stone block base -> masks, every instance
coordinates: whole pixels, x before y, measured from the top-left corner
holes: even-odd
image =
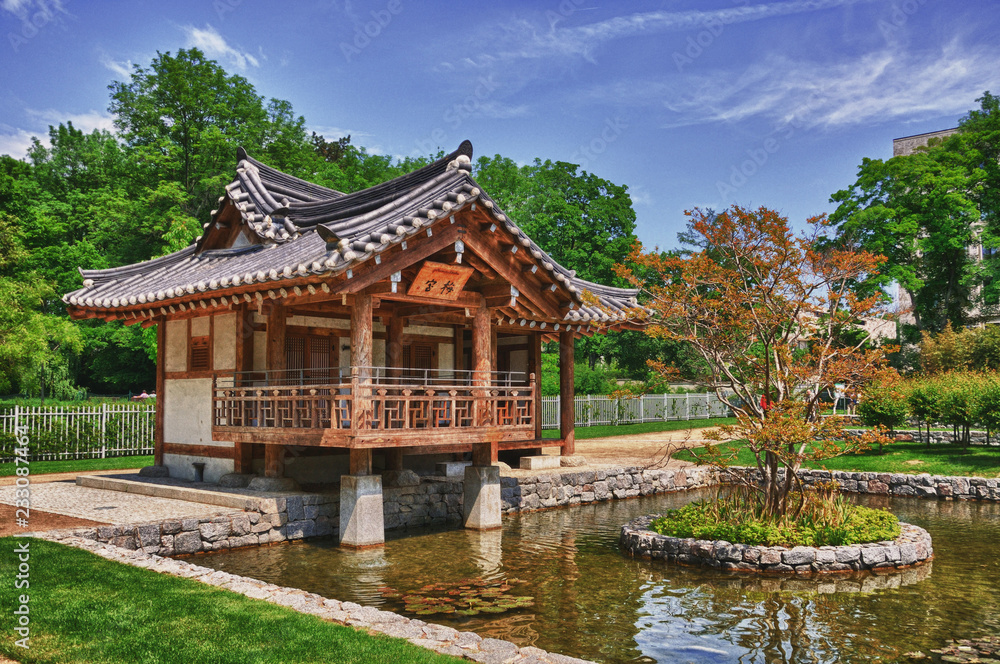
[[[436,475],[447,477],[461,477],[464,475],[465,469],[471,465],[471,462],[465,461],[447,461],[445,462],[438,462],[436,465]]]
[[[465,527],[478,530],[487,530],[501,527],[501,489],[499,468],[495,466],[470,466],[465,468],[463,514]]]
[[[382,483],[380,475],[346,475],[341,477],[340,508],[340,526],[339,541],[342,546],[355,547],[379,546],[384,544],[384,526]]]
[[[520,469],[533,470],[560,468],[561,464],[561,457],[557,456],[552,456],[543,455],[539,456],[522,456],[520,459]]]

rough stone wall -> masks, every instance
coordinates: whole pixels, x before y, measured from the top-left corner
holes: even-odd
[[[717,483],[715,471],[705,468],[693,468],[682,470],[653,470],[637,468],[617,468],[561,473],[543,474],[525,478],[501,477],[502,490],[502,511],[508,514],[560,507],[700,488]]]
[[[928,434],[926,430],[904,429],[894,430],[896,440],[902,442],[916,442],[927,443]],[[970,445],[989,445],[993,446],[1000,445],[1000,440],[996,434],[988,437],[986,431],[970,431]],[[961,440],[957,441],[951,431],[932,431],[930,433],[930,444],[959,444]],[[853,429],[845,429],[845,434],[857,436],[866,432],[865,430]]]
[[[657,515],[638,518],[622,527],[620,539],[623,548],[634,556],[670,561],[688,565],[730,570],[753,571],[788,574],[802,574],[859,571],[904,568],[924,562],[933,557],[931,537],[925,530],[914,525],[902,523],[900,536],[896,540],[848,546],[797,547],[759,546],[660,535],[648,528]]]

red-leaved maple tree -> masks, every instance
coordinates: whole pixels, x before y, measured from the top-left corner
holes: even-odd
[[[690,344],[708,367],[702,380],[733,410],[739,424],[721,429],[717,436],[744,441],[754,455],[762,482],[740,476],[756,493],[765,513],[780,516],[796,506],[788,500],[794,488],[801,489],[796,472],[806,460],[820,460],[865,448],[882,439],[878,433],[859,438],[845,438],[839,420],[818,416],[822,399],[839,384],[850,390],[875,379],[886,370],[885,349],[872,345],[869,330],[880,305],[879,297],[857,298],[850,286],[878,268],[885,258],[867,252],[838,248],[819,242],[825,230],[825,216],[809,219],[807,232],[794,234],[786,218],[764,207],[754,210],[735,206],[720,214],[690,210],[690,234],[699,250],[684,256],[645,251],[637,242],[629,257],[630,264],[618,266],[617,272],[645,294],[643,304],[652,319],[647,334]],[[715,445],[705,449],[700,460],[726,467],[732,460]],[[665,378],[673,374],[673,368],[651,360],[650,365]]]

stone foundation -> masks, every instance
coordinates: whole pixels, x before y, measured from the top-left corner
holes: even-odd
[[[660,515],[648,515],[634,520],[622,527],[620,539],[623,549],[631,555],[687,565],[710,567],[719,569],[777,574],[804,574],[867,571],[906,568],[932,560],[933,552],[930,536],[923,528],[901,522],[901,534],[896,540],[857,545],[812,547],[800,546],[792,548],[746,545],[661,535],[649,529],[650,523]]]

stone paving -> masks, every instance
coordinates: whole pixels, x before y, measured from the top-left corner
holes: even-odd
[[[30,502],[31,509],[107,523],[144,523],[169,519],[205,517],[226,514],[239,514],[240,510],[221,508],[217,506],[174,499],[162,498],[79,486],[72,482],[53,482],[31,485]],[[2,486],[0,490],[0,502],[15,505],[15,486]]]

